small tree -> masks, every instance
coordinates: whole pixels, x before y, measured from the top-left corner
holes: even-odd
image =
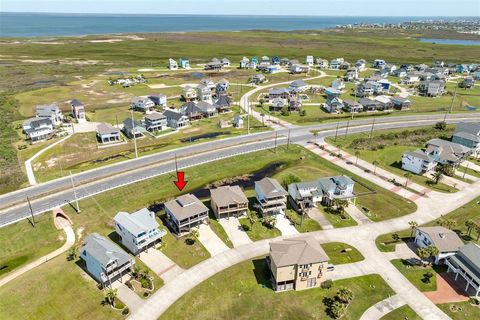
[[[392,234],[392,239],[396,242],[398,242],[400,240],[400,236],[396,233]]]
[[[247,213],[247,217],[249,221],[250,225],[251,230],[252,229],[254,224],[258,221],[258,218],[255,211],[248,210]]]
[[[427,272],[423,275],[424,279],[423,277],[423,282],[428,283],[432,282],[431,281],[432,276],[433,278],[433,273],[431,272]]]
[[[312,135],[313,134],[315,145],[317,142],[317,138],[319,134],[319,132],[317,131],[313,131]]]
[[[439,170],[437,171],[435,171],[432,175],[432,179],[434,184],[438,184],[441,179],[443,176],[443,172]]]
[[[337,295],[338,300],[347,305],[353,300],[353,292],[347,288],[343,287],[342,287],[338,290]]]
[[[457,225],[457,224],[456,220],[452,219],[447,219],[445,222],[446,229],[447,228],[451,230]]]
[[[288,186],[293,183],[296,183],[301,182],[301,179],[297,176],[293,174],[290,173],[284,177],[283,180],[283,184],[286,190],[287,188],[288,190]]]
[[[467,229],[467,233],[469,237],[471,235],[471,231],[474,230],[475,226],[475,222],[474,221],[469,219],[470,220],[465,221],[465,226]]]
[[[410,221],[409,223],[411,231],[411,233],[410,237],[413,237],[413,235],[415,231],[418,226],[418,223],[415,221]]]
[[[329,312],[331,316],[335,319],[336,319],[340,318],[343,314],[345,310],[345,305],[339,301],[334,301],[330,306],[328,309]]]
[[[76,246],[72,246],[68,251],[67,255],[67,259],[68,261],[72,261],[76,259],[77,259],[78,255],[78,250]]]
[[[345,211],[345,209],[348,205],[348,201],[343,199],[336,198],[334,199],[333,200],[333,204],[336,208],[339,213],[343,214]]]
[[[417,250],[417,254],[419,258],[423,260],[427,260],[429,257],[430,256],[428,251],[424,248],[418,248]]]
[[[105,297],[109,303],[113,306],[114,306],[115,300],[118,294],[118,290],[117,289],[109,288],[105,291]]]
[[[443,131],[446,130],[447,126],[447,123],[444,121],[440,121],[442,122],[437,122],[435,125],[435,129]]]

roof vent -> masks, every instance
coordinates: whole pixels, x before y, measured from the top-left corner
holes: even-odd
[[[439,233],[439,237],[443,239],[445,238],[445,234],[443,233]]]

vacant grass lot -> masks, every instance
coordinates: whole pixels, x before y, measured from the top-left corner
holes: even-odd
[[[463,241],[472,241],[479,243],[480,234],[475,231],[471,231],[469,236],[465,223],[468,220],[472,220],[478,223],[480,218],[480,196],[478,198],[472,201],[443,217],[445,219],[451,219],[456,221],[456,226],[452,229],[456,231]],[[376,239],[377,246],[381,251],[388,252],[394,251],[395,244],[392,240],[392,234],[384,234]],[[408,240],[411,234],[411,230],[404,230],[396,233],[404,240]],[[438,219],[424,225],[427,226],[436,226]]]
[[[437,287],[436,284],[436,280],[437,274],[446,271],[446,266],[437,266],[429,267],[413,266],[409,265],[406,261],[399,259],[397,260],[392,260],[391,263],[418,289],[423,292],[431,291],[435,291]],[[431,272],[433,275],[429,282],[422,281],[422,280],[427,272]]]
[[[167,310],[159,319],[165,320],[170,319],[281,319],[323,319],[328,318],[325,312],[325,307],[322,303],[322,298],[334,296],[339,287],[344,286],[352,290],[354,298],[347,310],[344,319],[359,319],[366,309],[377,302],[394,293],[378,275],[372,275],[345,280],[335,281],[331,289],[313,289],[297,292],[293,291],[276,293],[272,290],[269,280],[269,271],[266,266],[264,257],[261,257],[250,261],[246,261],[220,272],[191,290]]]
[[[358,262],[364,260],[363,255],[355,248],[347,244],[338,242],[331,242],[329,243],[321,244],[321,246],[325,251],[330,258],[329,263],[336,265]]]
[[[421,320],[421,318],[416,314],[414,310],[409,307],[408,305],[405,305],[392,311],[381,318],[381,320],[407,320],[405,319],[412,320]]]
[[[401,164],[403,153],[407,151],[413,151],[417,149],[425,148],[427,141],[433,138],[438,138],[449,139],[453,131],[453,127],[449,127],[446,131],[440,131],[430,127],[421,128],[381,131],[374,132],[371,139],[369,133],[352,134],[352,135],[338,137],[336,142],[334,138],[327,138],[326,141],[348,152],[352,155],[359,151],[359,158],[371,163],[377,160],[378,166],[399,176],[404,181],[404,176],[406,172],[401,168]],[[434,184],[430,183],[430,179],[424,176],[416,175],[412,173],[409,179],[412,181],[436,191],[443,192],[456,192],[457,190],[449,186],[442,183]]]
[[[480,308],[477,306],[473,306],[468,302],[454,303],[436,305],[441,309],[450,317],[454,320],[475,319],[480,318]],[[453,310],[452,308],[457,308]]]

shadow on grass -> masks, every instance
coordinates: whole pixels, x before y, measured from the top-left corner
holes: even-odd
[[[257,283],[263,287],[264,288],[268,288],[272,290],[273,290],[273,287],[270,280],[270,271],[268,267],[266,259],[262,259],[257,259],[252,261],[254,268],[254,272]]]

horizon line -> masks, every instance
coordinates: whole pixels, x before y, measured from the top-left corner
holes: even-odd
[[[50,14],[73,15],[114,15],[137,16],[143,15],[146,16],[156,16],[160,15],[165,16],[206,16],[219,17],[223,16],[232,17],[353,17],[389,18],[393,17],[398,18],[402,17],[409,18],[476,18],[480,20],[477,15],[466,16],[464,15],[360,15],[362,16],[354,15],[312,15],[300,14],[298,15],[292,14],[225,14],[219,13],[215,14],[193,13],[116,13],[94,12],[66,12],[44,11],[6,11],[0,10],[0,14],[4,13],[23,14]]]

